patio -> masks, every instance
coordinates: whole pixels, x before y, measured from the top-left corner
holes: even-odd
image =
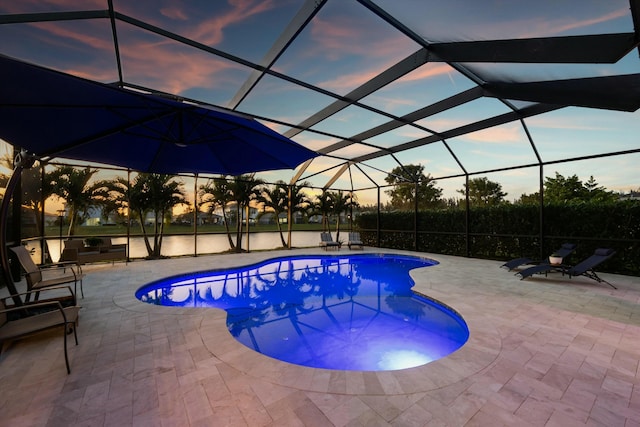
[[[618,287],[618,291],[584,278],[567,279],[556,276],[520,281],[493,261],[432,255],[441,265],[414,271],[415,289],[444,302],[460,312],[469,325],[470,339],[462,349],[444,359],[413,369],[383,372],[349,372],[314,369],[279,362],[256,353],[236,342],[226,331],[224,312],[210,309],[180,309],[147,305],[136,300],[133,293],[140,285],[161,277],[194,270],[241,265],[284,254],[317,253],[316,248],[282,252],[275,251],[87,266],[79,330],[79,346],[70,346],[71,375],[65,373],[60,337],[52,334],[7,345],[0,359],[0,403],[3,425],[38,426],[186,426],[224,425],[235,426],[299,426],[303,425],[492,426],[640,426],[640,278],[602,274]]]

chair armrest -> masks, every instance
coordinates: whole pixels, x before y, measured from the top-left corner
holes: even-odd
[[[50,301],[48,302],[41,302],[30,304],[23,306],[0,309],[0,313],[6,313],[28,309],[51,306],[55,306],[62,316],[64,324],[69,323],[63,307],[60,301]]]
[[[71,260],[69,261],[60,261],[55,263],[49,264],[46,265],[49,266],[53,266],[51,267],[62,266],[70,266],[77,265],[77,261]]]
[[[82,274],[82,268],[78,260],[74,261],[61,261],[56,263],[48,264],[42,264],[39,266],[42,271],[51,271],[63,269],[65,272],[67,268],[73,273],[75,280],[78,280],[78,276]]]
[[[50,291],[59,290],[69,290],[69,296],[73,297],[74,304],[76,304],[76,300],[75,295],[72,290],[70,286],[63,285],[61,286],[48,287],[42,289],[23,292],[14,294],[0,298],[4,302],[15,296],[29,295],[31,294],[38,293],[42,294]],[[31,306],[31,304],[35,304],[36,302],[32,303],[23,303],[27,306]]]

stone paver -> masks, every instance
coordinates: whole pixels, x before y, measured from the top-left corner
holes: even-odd
[[[602,274],[618,287],[618,291],[584,278],[541,277],[522,281],[499,267],[499,262],[427,254],[441,264],[412,272],[416,290],[451,306],[463,316],[471,331],[468,343],[449,357],[409,370],[378,372],[345,372],[306,368],[274,360],[251,351],[234,340],[226,330],[224,311],[213,309],[180,309],[143,304],[135,299],[134,290],[149,281],[183,272],[247,264],[281,255],[318,253],[316,249],[290,250],[87,266],[78,334],[80,345],[70,347],[71,375],[66,375],[60,337],[54,332],[6,345],[0,359],[0,425],[33,426],[211,426],[354,426],[358,425],[395,426],[628,426],[640,424],[640,278]],[[385,250],[364,249],[369,252],[398,252]]]

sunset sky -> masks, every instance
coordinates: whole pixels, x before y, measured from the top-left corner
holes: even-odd
[[[330,95],[345,96],[423,47],[355,0],[328,0],[273,64],[274,75],[263,76],[244,98],[239,99],[242,86],[252,79],[253,69],[241,63],[159,35],[143,26],[157,27],[252,64],[268,66],[268,54],[295,16],[311,3],[301,0],[255,0],[201,1],[113,0],[114,10],[122,16],[115,21],[124,82],[221,106],[266,119],[261,122],[284,134],[336,100]],[[463,173],[457,159],[468,173],[536,164],[536,157],[527,135],[528,130],[543,161],[548,162],[640,149],[640,113],[577,107],[569,107],[525,119],[526,129],[519,120],[445,140],[455,157],[441,141],[397,153],[394,158],[403,163],[421,164],[445,191],[445,197],[461,197],[457,192],[465,178],[445,178]],[[429,43],[567,36],[634,32],[628,0],[543,0],[539,1],[379,0],[372,2]],[[18,14],[107,10],[107,0],[25,0],[0,3],[0,54],[105,83],[119,81],[111,22],[107,18],[57,20],[44,22],[11,22],[1,19]],[[445,62],[428,62],[359,100],[370,110],[353,104],[290,138],[314,150],[320,150],[391,120],[371,109],[399,117],[475,87],[476,83]],[[509,107],[495,98],[481,97],[464,104],[376,136],[317,158],[301,176],[315,186],[324,187],[344,161],[438,133],[509,112]],[[527,82],[640,73],[639,51],[634,48],[615,64],[539,64],[471,63],[461,64],[473,73],[508,82]],[[585,182],[592,174],[600,184],[613,191],[640,189],[640,153],[546,165],[545,176],[576,174]],[[373,187],[372,181],[383,186],[385,174],[399,164],[389,155],[366,161],[361,171],[353,167],[332,185],[338,189]],[[480,175],[501,183],[509,201],[537,190],[539,168],[530,167]],[[258,174],[265,181],[290,180],[296,171],[277,171]],[[322,93],[281,78],[278,73],[321,89]],[[362,194],[365,203],[374,202],[373,190]],[[517,107],[531,103],[514,101]]]

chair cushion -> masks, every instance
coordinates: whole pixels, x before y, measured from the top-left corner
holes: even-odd
[[[64,243],[64,248],[67,249],[75,249],[82,250],[84,247],[84,243],[82,240],[76,239],[72,239],[74,240],[65,240]]]
[[[594,253],[595,255],[604,256],[608,256],[614,252],[614,250],[610,248],[597,248]]]

